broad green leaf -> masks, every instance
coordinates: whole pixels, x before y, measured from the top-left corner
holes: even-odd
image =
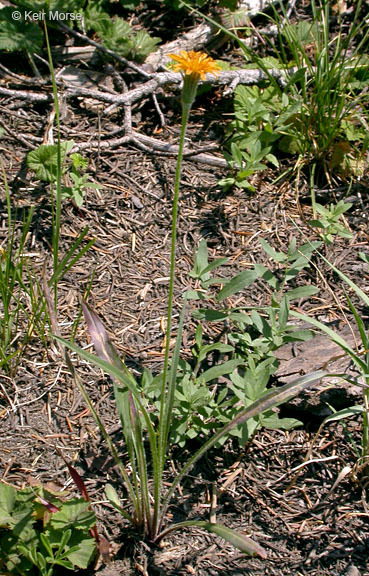
[[[253,324],[261,334],[264,334],[265,325],[265,321],[258,312],[255,309],[251,311],[251,319],[253,323]]]
[[[13,510],[16,499],[16,494],[17,492],[15,488],[0,481],[0,527],[6,527],[12,520],[11,512]]]
[[[96,553],[96,542],[89,534],[84,536],[82,533],[75,532],[72,536],[69,542],[71,549],[66,552],[66,558],[72,563],[74,567],[77,567],[81,569],[87,569],[94,557]]]
[[[62,506],[60,510],[52,515],[50,521],[50,525],[56,530],[64,530],[68,527],[72,526],[78,529],[90,529],[95,525],[96,521],[94,513],[90,508],[90,504],[84,500],[74,498],[74,499],[65,502]]]
[[[109,484],[107,484],[105,488],[105,493],[107,498],[113,507],[125,518],[130,519],[129,515],[128,514],[121,505],[119,497],[115,490],[113,486]]]
[[[57,168],[57,145],[42,145],[28,153],[27,158],[27,164],[29,168],[35,172],[37,178],[44,181],[52,182],[56,180]]]
[[[36,173],[36,177],[43,181],[52,182],[56,181],[57,167],[57,145],[41,145],[27,154],[27,166]],[[62,164],[65,160],[66,156],[70,151],[74,145],[74,141],[66,141],[61,144],[61,158]]]
[[[242,323],[248,325],[252,325],[252,321],[249,315],[243,312],[232,312],[229,316],[230,319],[235,322]]]
[[[281,430],[289,430],[298,426],[304,425],[301,421],[293,418],[279,418],[277,414],[269,416],[261,416],[260,421],[262,426],[268,429]]]
[[[303,286],[302,286],[286,291],[286,295],[290,301],[293,300],[303,298],[308,298],[318,293],[320,289],[314,286],[307,285]]]
[[[183,295],[183,296],[186,295],[188,301],[189,300],[202,300],[206,299],[206,295],[204,292],[204,290],[187,290]]]
[[[107,498],[111,503],[121,507],[121,502],[119,497],[118,494],[115,489],[111,484],[107,484],[105,487],[105,494]]]
[[[197,378],[203,382],[208,382],[214,379],[216,379],[223,375],[232,373],[239,365],[244,364],[244,361],[240,359],[233,359],[235,360],[230,360],[219,365],[214,366],[210,368],[201,374],[201,375]]]
[[[226,312],[210,309],[198,309],[200,310],[195,310],[193,313],[193,317],[197,319],[209,321],[207,322],[218,322],[223,321],[227,319],[229,315],[228,312]]]
[[[294,329],[294,326],[288,324],[287,328],[289,331],[285,337],[284,338],[285,342],[292,342],[301,341],[303,342],[312,339],[314,336],[311,330],[298,330]]]

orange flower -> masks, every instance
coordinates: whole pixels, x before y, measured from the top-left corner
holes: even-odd
[[[168,55],[177,63],[172,67],[175,72],[183,71],[185,75],[191,75],[199,79],[205,80],[206,73],[210,73],[217,76],[220,68],[213,59],[202,52],[188,51],[190,52],[181,51],[180,55],[172,54]]]

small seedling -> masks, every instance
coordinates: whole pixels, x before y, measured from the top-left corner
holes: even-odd
[[[308,224],[314,228],[321,230],[320,236],[324,243],[328,245],[332,243],[335,235],[345,238],[353,238],[352,234],[340,221],[341,216],[352,207],[352,203],[345,203],[342,199],[336,204],[330,204],[328,208],[316,203],[314,205],[316,211],[320,216],[320,218],[314,219],[309,221]]]
[[[78,153],[69,154],[75,144],[72,140],[61,143],[61,157],[62,177],[66,180],[72,180],[72,186],[61,186],[61,198],[71,198],[79,208],[82,205],[87,189],[101,189],[100,185],[91,181],[85,172],[88,166],[88,160]],[[39,179],[51,183],[57,182],[57,166],[58,160],[57,145],[42,145],[29,153],[27,157],[27,163],[29,168],[33,170]]]

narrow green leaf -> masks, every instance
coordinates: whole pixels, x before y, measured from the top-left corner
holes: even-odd
[[[194,310],[193,315],[194,318],[201,320],[205,320],[209,322],[218,322],[226,320],[228,317],[228,312],[219,311],[210,309],[200,309],[198,310]]]
[[[202,362],[209,353],[216,350],[220,353],[225,353],[234,351],[234,347],[230,345],[219,342],[215,342],[215,343],[208,345],[202,347],[198,357],[198,362]]]
[[[201,274],[202,276],[219,267],[229,261],[229,258],[225,257],[221,258],[219,258],[214,260],[204,269],[203,269]]]
[[[74,564],[68,560],[61,560],[63,559],[54,561],[55,564],[63,567],[68,570],[73,570],[74,568]]]
[[[356,309],[351,300],[346,292],[345,291],[345,296],[349,305],[350,308],[354,316],[360,335],[364,349],[367,350],[369,342],[368,341],[368,337],[363,320],[362,319],[359,315]]]
[[[42,532],[40,532],[40,539],[42,543],[50,557],[54,556],[53,555],[53,553],[52,548],[46,535]]]
[[[286,295],[285,294],[281,301],[279,310],[279,314],[278,318],[279,326],[284,328],[286,325],[288,320],[289,314],[289,303],[288,296]]]
[[[261,275],[254,269],[248,270],[242,272],[235,277],[230,280],[219,292],[217,296],[217,300],[218,302],[223,300],[245,288],[257,279]]]
[[[225,526],[215,523],[205,523],[200,526],[209,532],[214,533],[230,543],[239,550],[251,556],[259,556],[264,559],[267,559],[267,554],[264,548],[263,548],[257,543],[252,540],[248,537]]]
[[[219,365],[214,366],[210,368],[201,374],[198,379],[204,382],[208,382],[212,380],[216,379],[224,375],[232,373],[239,365],[244,364],[244,360],[238,359],[233,359],[235,360],[230,360]]]
[[[286,261],[287,257],[284,253],[280,252],[278,252],[272,248],[268,242],[262,238],[259,238],[259,242],[263,249],[274,261],[278,263],[282,263]]]
[[[251,556],[258,556],[266,560],[267,556],[266,551],[257,543],[250,538],[239,532],[237,532],[225,526],[219,524],[202,521],[194,521],[186,521],[175,524],[166,529],[158,536],[157,540],[161,540],[165,536],[171,532],[185,528],[197,527],[205,530],[211,533],[213,533],[222,538],[244,553],[245,553]]]
[[[324,423],[328,423],[334,421],[338,421],[355,415],[362,414],[364,410],[364,406],[362,405],[358,405],[343,409],[332,414],[328,416],[324,419]]]
[[[355,363],[364,374],[367,372],[367,367],[365,362],[363,362],[359,356],[340,335],[324,324],[314,318],[308,316],[292,310],[291,315],[299,319],[309,323],[316,327],[324,333],[328,335],[330,339],[343,349],[353,360]]]
[[[201,239],[199,243],[198,248],[195,254],[194,263],[194,268],[190,271],[189,276],[193,278],[198,278],[202,277],[203,280],[206,280],[209,275],[204,274],[204,271],[208,265],[207,248],[207,244],[205,239]]]
[[[310,297],[314,295],[319,292],[319,288],[315,287],[316,286],[304,285],[306,286],[302,286],[289,290],[286,294],[290,301],[295,299],[306,298]]]
[[[195,342],[198,349],[202,348],[201,347],[202,341],[202,333],[203,335],[202,325],[199,323],[196,329],[195,334]]]

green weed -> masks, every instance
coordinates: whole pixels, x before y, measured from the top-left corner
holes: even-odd
[[[0,482],[0,571],[6,569],[8,574],[25,576],[34,574],[34,568],[38,570],[39,576],[52,576],[55,568],[62,567],[66,570],[86,569],[96,553],[96,547],[94,539],[90,534],[90,530],[95,526],[96,521],[94,513],[90,510],[90,504],[83,499],[74,498],[65,502],[55,495],[40,486],[18,490],[10,485]]]

